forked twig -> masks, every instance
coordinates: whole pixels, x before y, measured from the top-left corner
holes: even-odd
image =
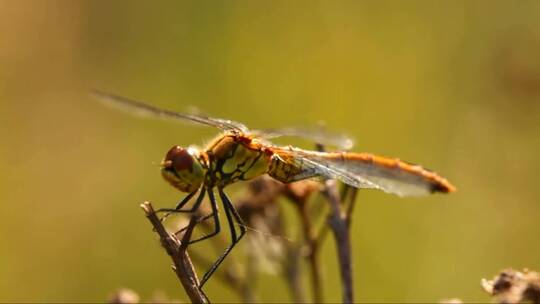
[[[197,217],[193,216],[190,221],[187,229],[181,240],[180,240],[173,235],[168,233],[157,216],[150,202],[146,202],[140,205],[146,216],[154,228],[155,232],[160,236],[161,243],[173,261],[174,264],[173,269],[190,299],[194,303],[209,303],[210,301],[204,293],[199,287],[199,282],[191,260],[187,251],[187,247],[193,231],[197,222]]]

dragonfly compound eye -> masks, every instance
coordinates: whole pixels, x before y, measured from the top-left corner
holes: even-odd
[[[204,171],[199,161],[195,155],[196,151],[187,150],[179,146],[174,146],[167,153],[162,163],[162,175],[171,185],[183,192],[192,192],[199,188],[204,178]]]

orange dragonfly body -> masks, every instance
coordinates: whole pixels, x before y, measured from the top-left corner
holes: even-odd
[[[196,242],[217,234],[220,230],[218,208],[214,194],[214,188],[218,191],[229,225],[233,242],[200,281],[202,286],[245,232],[245,227],[234,206],[223,191],[227,185],[240,181],[245,181],[266,174],[281,182],[287,183],[315,177],[337,179],[353,187],[377,189],[401,196],[423,195],[436,192],[446,193],[456,191],[455,187],[444,178],[434,172],[400,160],[365,153],[343,152],[320,152],[301,149],[289,146],[277,146],[268,141],[268,138],[287,135],[307,137],[321,143],[334,141],[338,138],[338,143],[348,146],[350,141],[334,136],[292,128],[272,131],[251,131],[241,123],[228,120],[175,112],[154,107],[144,103],[119,96],[101,92],[94,92],[102,102],[141,115],[180,121],[187,121],[212,126],[224,131],[204,149],[190,147],[186,149],[175,145],[169,150],[161,164],[162,175],[169,183],[180,191],[190,193],[173,209],[159,209],[163,212],[192,212],[197,210],[205,196],[209,196],[216,228],[214,232],[191,242]],[[191,209],[182,209],[197,193],[200,193]],[[241,231],[237,235],[235,221]]]
[[[162,164],[164,169],[163,174],[166,180],[181,191],[190,192],[199,188],[202,183],[222,188],[237,181],[246,181],[261,175],[266,174],[282,182],[287,183],[314,177],[336,178],[351,186],[359,188],[375,188],[402,196],[426,194],[432,192],[452,192],[456,189],[445,179],[433,172],[416,165],[409,164],[398,159],[393,159],[365,153],[343,152],[321,152],[309,151],[291,147],[281,147],[273,146],[252,135],[228,131],[213,141],[203,150],[186,149],[176,146],[170,150]],[[177,174],[188,169],[182,178],[178,178]]]

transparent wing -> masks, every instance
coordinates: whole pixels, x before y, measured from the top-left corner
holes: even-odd
[[[296,167],[301,169],[297,180],[304,178],[318,175],[328,178],[338,179],[349,185],[359,188],[371,188],[402,196],[413,196],[424,195],[435,192],[452,192],[456,189],[445,179],[433,172],[416,165],[409,164],[402,161],[364,153],[333,152],[329,153],[309,151],[293,148],[282,148],[275,151],[278,156],[286,162],[293,163]]]
[[[285,127],[287,128],[264,129],[250,131],[255,135],[259,136],[263,138],[270,139],[284,136],[288,136],[304,138],[319,144],[330,145],[337,147],[344,150],[348,150],[352,148],[355,142],[351,138],[344,134],[329,131],[323,128],[292,127]]]
[[[307,157],[303,150],[287,148],[272,149],[280,162],[287,165],[292,165],[294,169],[287,168],[286,166],[276,166],[276,171],[280,171],[276,174],[270,174],[273,176],[279,176],[281,181],[286,182],[292,182],[318,176],[327,178],[338,179],[349,185],[359,188],[377,188],[377,186],[369,181],[364,179],[349,172],[324,161],[317,161]],[[304,151],[309,153],[310,151]]]
[[[234,121],[216,118],[206,117],[202,115],[186,114],[158,108],[145,103],[117,95],[95,90],[91,92],[98,100],[107,105],[130,113],[138,116],[163,119],[175,121],[192,122],[215,127],[227,131],[237,131],[245,133],[249,129],[244,125]]]

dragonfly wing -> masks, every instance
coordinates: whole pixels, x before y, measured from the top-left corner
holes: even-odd
[[[285,128],[266,129],[251,131],[254,135],[269,139],[285,136],[288,136],[304,138],[319,144],[330,145],[337,147],[341,149],[348,150],[352,148],[355,142],[348,136],[344,134],[329,131],[322,128],[289,127]]]
[[[401,196],[413,196],[424,195],[435,192],[452,192],[456,189],[445,179],[433,172],[416,165],[410,164],[402,161],[364,153],[335,152],[331,153],[309,151],[298,149],[286,149],[281,152],[287,155],[288,159],[292,159],[299,168],[303,166],[310,170],[315,171],[319,175],[329,178],[336,178],[354,187],[379,189],[383,191]]]
[[[378,186],[367,180],[348,171],[338,167],[324,160],[318,160],[307,156],[302,150],[296,149],[293,150],[284,148],[286,149],[273,149],[275,154],[273,167],[271,167],[270,175],[283,182],[292,182],[318,176],[327,178],[338,179],[349,185],[359,188],[378,188]]]
[[[163,119],[175,121],[192,122],[215,127],[227,131],[237,131],[245,133],[249,129],[244,125],[234,121],[216,118],[207,117],[200,115],[188,114],[180,113],[155,107],[143,102],[130,99],[126,97],[95,90],[92,93],[103,103],[138,116]]]

